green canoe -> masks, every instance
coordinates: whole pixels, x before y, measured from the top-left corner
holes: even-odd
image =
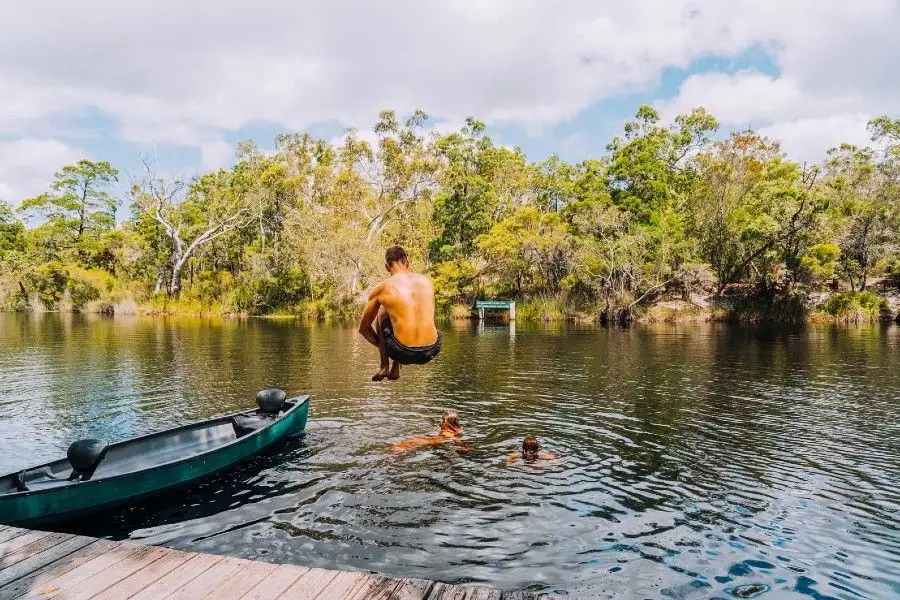
[[[200,479],[229,468],[256,455],[292,434],[304,431],[308,417],[309,395],[287,399],[282,390],[264,390],[257,395],[258,409],[233,414],[109,445],[100,440],[80,440],[71,445],[66,458],[0,477],[0,523],[20,525],[41,525],[64,520],[136,501],[163,492],[190,485]]]

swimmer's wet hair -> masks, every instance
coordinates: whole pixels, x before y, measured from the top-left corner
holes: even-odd
[[[441,429],[447,428],[456,433],[462,433],[463,429],[458,416],[455,411],[448,410],[443,413],[441,421]]]
[[[540,446],[538,439],[534,435],[526,436],[523,441],[522,449],[523,459],[537,459]]]

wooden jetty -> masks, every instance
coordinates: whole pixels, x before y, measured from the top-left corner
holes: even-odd
[[[454,585],[415,579],[393,579],[356,572],[338,571],[284,564],[275,564],[124,542],[117,542],[69,534],[30,530],[0,525],[0,600],[19,598],[79,600],[84,599],[122,599],[149,600],[158,598],[228,600],[273,599],[296,600],[525,600],[536,595],[522,592],[506,592],[481,586]]]

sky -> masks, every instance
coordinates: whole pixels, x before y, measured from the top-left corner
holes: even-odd
[[[701,105],[712,111],[726,131],[750,126],[782,141],[784,150],[797,160],[819,161],[829,147],[844,142],[867,143],[866,122],[875,115],[900,113],[900,0],[606,0],[551,2],[540,0],[335,0],[324,4],[297,0],[219,0],[215,2],[90,0],[4,3],[0,10],[0,197],[14,205],[46,189],[56,169],[79,159],[108,160],[122,171],[120,192],[139,171],[142,156],[152,155],[161,167],[185,176],[232,164],[236,142],[248,138],[270,149],[278,132],[302,130],[332,140],[351,126],[366,135],[381,109],[392,108],[402,115],[422,108],[437,128],[453,129],[471,115],[485,122],[497,143],[520,146],[535,161],[555,153],[570,161],[604,154],[606,144],[642,103],[653,104],[667,119]]]

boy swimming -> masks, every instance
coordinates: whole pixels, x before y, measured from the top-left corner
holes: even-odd
[[[535,436],[529,435],[524,438],[521,451],[513,452],[508,454],[506,461],[508,465],[514,463],[520,459],[527,463],[533,463],[542,460],[554,460],[557,458],[554,454],[540,451],[540,442]]]
[[[446,443],[453,443],[462,447],[467,451],[472,449],[472,446],[464,442],[460,439],[463,433],[463,429],[456,412],[447,410],[443,413],[440,425],[439,435],[415,438],[413,438],[393,444],[391,448],[392,453],[402,452],[418,446],[427,446],[438,445]]]

